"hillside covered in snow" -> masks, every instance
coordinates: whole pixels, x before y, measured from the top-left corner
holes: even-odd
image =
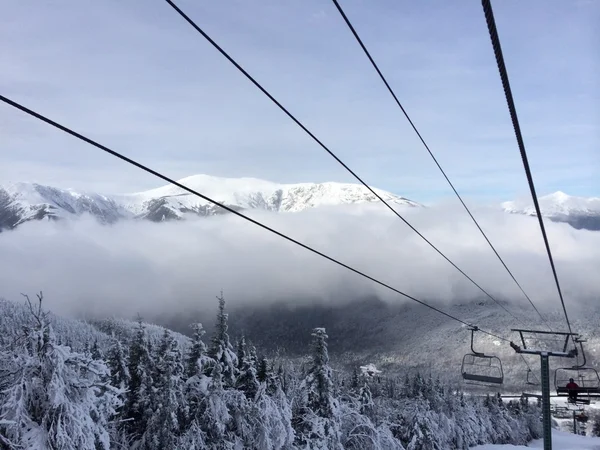
[[[209,216],[223,213],[222,209],[173,185],[169,185],[138,193],[108,196],[96,193],[84,193],[32,183],[16,183],[0,187],[0,229],[11,229],[27,221],[47,219],[51,220],[80,216],[86,213],[92,215],[102,223],[109,224],[122,219],[144,219],[156,222],[183,219],[186,215],[197,216]],[[316,207],[365,203],[379,200],[363,185],[329,182],[319,183],[280,184],[252,178],[222,178],[205,175],[196,175],[182,179],[178,182],[236,210],[255,209],[277,212],[297,212]],[[403,207],[418,207],[418,203],[382,190],[374,189],[386,202]]]
[[[182,449],[193,450],[253,449],[258,450],[334,449],[389,450],[461,449],[488,443],[524,444],[540,436],[539,408],[525,399],[503,402],[492,396],[485,398],[469,396],[430,376],[418,375],[381,381],[378,376],[359,374],[358,367],[349,373],[334,369],[328,354],[328,335],[323,327],[314,328],[311,334],[310,356],[301,366],[283,358],[268,358],[242,335],[234,346],[230,337],[224,298],[220,297],[215,330],[209,343],[205,343],[203,325],[195,324],[192,338],[183,343],[174,332],[142,323],[105,323],[103,331],[83,322],[50,316],[35,300],[29,305],[0,301],[0,449],[107,450],[111,449],[148,450]]]
[[[600,197],[592,197],[590,198],[571,196],[559,191],[552,194],[540,197],[539,202],[543,216],[557,222],[566,222],[578,229],[600,230]],[[502,208],[507,212],[517,214],[522,214],[532,216],[536,216],[536,212],[531,199],[526,200],[510,201],[502,203]]]

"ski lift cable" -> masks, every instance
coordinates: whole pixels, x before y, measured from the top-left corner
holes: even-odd
[[[482,4],[487,25],[503,87],[515,134],[536,212],[541,232],[544,242],[562,307],[566,321],[569,333],[572,333],[572,330],[555,266],[539,204],[523,138],[510,85],[507,71],[503,55],[490,0],[482,0]],[[574,336],[572,336],[573,342],[576,348]]]
[[[171,0],[165,0],[169,5],[220,53],[232,64],[253,84],[264,94],[283,112],[294,122],[358,181],[364,186],[395,215],[400,219],[414,232],[441,256],[465,277],[484,294],[502,308],[518,322],[523,323],[520,319],[513,314],[501,303],[470,277],[401,215],[372,188],[355,172],[347,165],[319,139],[298,119],[271,94],[253,77],[221,47],[201,28]]]
[[[373,58],[339,3],[338,0],[332,0],[338,11],[377,73],[391,95],[434,162],[445,179],[473,222],[509,275],[544,323],[551,331],[552,329],[547,321],[542,315],[529,296],[524,290],[498,252],[464,201],[427,144],[393,90]]]
[[[527,361],[522,353],[519,353],[519,355],[527,367],[528,371],[533,374],[537,381],[538,384],[539,382],[539,380],[537,376],[533,371],[531,367]]]
[[[381,286],[464,325],[472,328],[476,328],[483,333],[505,342],[511,341],[458,318],[438,308],[401,291],[375,278],[297,240],[260,222],[245,215],[240,212],[190,188],[147,166],[95,141],[90,138],[71,129],[0,94],[0,101],[5,103],[43,122],[95,147],[121,160],[161,179],[221,208],[226,211],[309,251],[325,259]]]

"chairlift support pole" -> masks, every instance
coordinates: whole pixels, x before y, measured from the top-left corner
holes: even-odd
[[[550,402],[549,359],[549,355],[545,352],[540,352],[541,362],[542,407],[543,419],[543,434],[544,450],[552,450],[551,419]]]
[[[577,356],[577,347],[567,352],[569,338],[573,336],[579,336],[575,333],[555,332],[518,329],[512,329],[511,331],[519,332],[521,340],[522,347],[510,342],[511,347],[518,353],[531,354],[539,355],[541,360],[540,368],[541,372],[540,375],[542,392],[543,434],[543,440],[544,450],[552,450],[552,435],[550,403],[550,383],[549,356],[573,358]],[[550,351],[535,349],[528,349],[525,340],[523,333],[540,334],[548,334],[564,336],[565,340],[562,351]]]

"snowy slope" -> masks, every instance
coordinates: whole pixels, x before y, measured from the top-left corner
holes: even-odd
[[[46,219],[50,220],[64,218],[70,216],[79,216],[85,213],[91,214],[103,223],[113,223],[119,219],[127,216],[128,212],[119,205],[112,199],[106,196],[98,194],[88,194],[31,183],[16,183],[0,187],[0,228],[13,228],[26,221]]]
[[[86,212],[96,217],[103,223],[112,223],[125,218],[137,218],[159,221],[183,218],[187,214],[206,216],[223,213],[221,209],[198,197],[187,193],[172,184],[140,193],[110,196],[93,193],[82,193],[29,183],[17,183],[0,188],[0,228],[13,228],[28,220],[53,219],[79,216]],[[196,175],[179,180],[180,183],[235,209],[258,209],[277,212],[298,212],[306,209],[329,205],[353,204],[378,201],[376,197],[362,185],[329,182],[321,183],[279,184],[251,178],[221,178],[204,175]],[[391,204],[410,207],[421,206],[415,202],[376,188],[377,193]]]
[[[558,450],[600,450],[600,438],[575,435],[570,433],[553,430],[552,436],[553,438],[553,449]],[[511,449],[515,450],[522,449],[524,450],[534,448],[543,449],[543,441],[540,439],[532,442],[527,446],[516,446],[507,444],[503,445],[497,444],[487,444],[474,447],[473,450],[506,450]]]
[[[589,198],[581,197],[571,196],[559,191],[552,194],[538,198],[543,216],[558,222],[565,222],[570,224],[576,228],[581,228],[595,230],[600,230],[600,197],[594,197]],[[518,201],[509,201],[502,203],[502,207],[506,212],[534,216],[537,214],[531,200],[520,200]]]

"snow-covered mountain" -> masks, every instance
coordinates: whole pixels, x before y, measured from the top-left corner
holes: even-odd
[[[208,216],[222,213],[221,209],[173,185],[169,185],[139,193],[107,196],[95,193],[83,193],[31,183],[14,183],[0,188],[0,229],[11,229],[28,220],[57,219],[89,213],[103,223],[113,223],[121,219],[134,218],[157,221],[182,219],[186,214]],[[330,182],[319,183],[280,184],[252,178],[221,178],[204,175],[196,175],[179,180],[180,183],[235,209],[258,209],[277,212],[297,212],[319,206],[353,204],[378,201],[376,197],[362,185]],[[409,207],[422,206],[415,202],[382,190],[374,189],[380,196],[391,204]]]
[[[600,197],[594,197],[589,198],[581,197],[571,196],[559,191],[552,194],[540,197],[539,201],[543,216],[557,222],[566,222],[578,229],[600,230]],[[535,209],[530,199],[525,201],[509,201],[502,203],[502,207],[506,212],[536,216]]]

